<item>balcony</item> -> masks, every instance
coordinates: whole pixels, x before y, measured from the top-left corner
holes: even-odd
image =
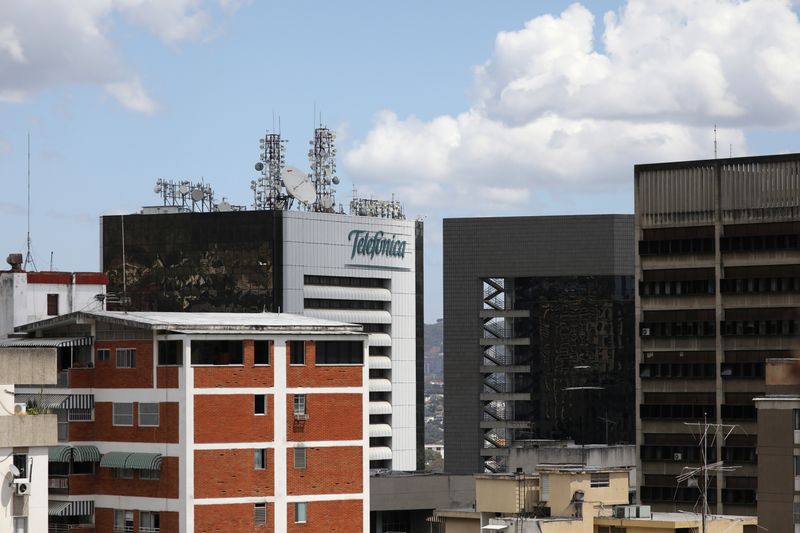
[[[57,415],[43,415],[18,415],[0,416],[0,447],[22,447],[49,446],[57,444]]]

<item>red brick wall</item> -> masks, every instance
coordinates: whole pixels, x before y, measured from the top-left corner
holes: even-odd
[[[254,449],[231,449],[229,450],[195,450],[195,498],[266,496],[274,496],[274,450],[267,448],[267,469],[259,470],[254,469]]]
[[[99,508],[95,507],[95,529],[96,533],[113,533],[113,523],[114,509],[108,508]],[[177,512],[160,512],[160,529],[161,533],[178,533],[179,519]],[[139,523],[139,514],[137,509],[134,515],[134,531],[138,531]],[[79,532],[83,533],[84,530],[80,528]]]
[[[109,359],[105,361],[99,361],[95,355],[95,368],[85,369],[70,369],[69,378],[70,387],[77,388],[149,388],[153,386],[153,349],[152,340],[121,340],[117,341],[96,341],[95,349],[110,349]],[[136,348],[136,368],[116,368],[116,348]]]
[[[294,450],[287,449],[287,468],[288,472],[287,487],[287,493],[291,495],[312,494],[334,494],[361,493],[363,489],[362,476],[362,447],[308,447],[306,451],[306,469],[294,469]]]
[[[156,370],[157,374],[157,388],[179,388],[179,375],[180,367],[174,366],[157,366]]]
[[[254,340],[244,340],[243,366],[220,367],[198,366],[194,368],[194,380],[196,388],[223,387],[273,387],[273,366],[254,365]],[[271,364],[274,360],[273,345],[270,345],[270,353],[269,358]]]
[[[263,526],[254,526],[254,504],[246,504],[212,505],[195,505],[195,533],[271,533],[274,529],[274,507],[273,503],[267,503],[267,523]]]
[[[113,407],[112,402],[97,402],[95,406],[95,422],[70,422],[69,427],[70,441],[89,441],[138,442],[177,443],[179,431],[179,404],[175,402],[161,402],[160,407],[160,418],[158,427],[138,427],[138,403],[134,403],[133,426],[113,426]]]
[[[252,394],[238,394],[236,395],[198,395],[194,396],[195,443],[222,442],[264,442],[273,440],[273,418],[274,400],[272,395],[266,395],[266,415],[254,415],[254,400]]]
[[[323,440],[358,440],[362,438],[362,396],[358,394],[336,394],[320,393],[320,394],[306,394],[308,421],[295,421],[293,414],[293,394],[287,394],[287,439],[294,441]]]
[[[69,495],[83,495],[100,494],[124,496],[135,496],[178,499],[179,495],[179,459],[175,457],[163,457],[159,480],[141,480],[138,471],[134,471],[134,479],[114,479],[112,468],[97,467],[95,475],[72,475],[69,479]]]
[[[287,363],[287,386],[292,387],[314,386],[319,387],[331,387],[362,386],[362,365],[346,366],[316,366],[316,349],[314,341],[306,341],[305,346],[305,366],[290,365],[290,344],[286,346],[287,354],[286,359]]]
[[[345,500],[341,501],[307,502],[307,510],[306,523],[295,523],[294,504],[290,503],[287,510],[288,520],[287,531],[299,533],[336,532],[350,533],[363,530],[363,502],[359,500]]]

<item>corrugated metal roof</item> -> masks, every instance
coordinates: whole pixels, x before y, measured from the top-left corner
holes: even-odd
[[[93,343],[93,337],[90,336],[86,337],[50,338],[10,338],[0,340],[0,347],[60,347],[83,346],[91,346]]]
[[[61,446],[52,446],[48,448],[48,462],[69,462],[71,455],[71,446],[59,445]]]
[[[391,324],[392,320],[391,313],[384,310],[361,310],[339,309],[307,309],[303,311],[307,316],[334,321],[356,324]]]
[[[75,462],[100,462],[100,453],[98,447],[91,445],[81,445],[72,447],[72,457]]]
[[[315,285],[304,285],[304,297],[318,299],[352,300],[365,301],[391,301],[391,293],[388,289],[382,288],[352,287]]]

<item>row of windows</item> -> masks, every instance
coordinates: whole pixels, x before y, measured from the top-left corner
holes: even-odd
[[[130,402],[114,402],[112,405],[112,424],[115,426],[134,426],[134,403]],[[158,427],[160,424],[160,403],[143,403],[139,402],[138,427]]]
[[[130,510],[125,510],[115,509],[114,513],[113,532],[134,532],[134,511]],[[139,533],[158,533],[160,530],[160,516],[158,512],[148,511],[139,511]]]
[[[698,490],[693,487],[677,487],[641,486],[641,498],[644,503],[654,502],[696,502],[698,495]],[[710,504],[716,502],[716,490],[707,490],[707,500]]]
[[[642,404],[640,407],[640,415],[642,419],[702,419],[705,417],[714,418],[715,414],[715,406],[711,405],[689,404]]]
[[[137,471],[133,469],[125,468],[113,468],[112,477],[116,479],[125,479],[130,480],[134,479]],[[140,480],[160,480],[160,470],[138,470],[138,476]]]
[[[303,394],[293,394],[293,413],[295,417],[303,416],[307,416],[307,395]],[[254,397],[254,414],[259,416],[267,414],[267,402],[265,394],[256,394]]]
[[[720,279],[720,289],[722,293],[736,294],[753,293],[789,293],[800,292],[800,278],[795,277],[793,278],[786,277],[784,278],[757,278],[735,279]]]
[[[268,503],[254,503],[254,521],[255,525],[266,525],[268,517]],[[307,510],[308,502],[294,502],[294,523],[307,523]]]
[[[800,249],[800,235],[794,234],[788,234],[784,235],[759,235],[755,236],[723,237],[720,238],[720,248],[722,252],[731,251],[748,251],[771,250],[795,250]]]
[[[370,300],[349,300],[327,299],[305,299],[304,306],[307,309],[346,309],[369,310],[386,310],[390,302]]]
[[[715,322],[707,321],[702,322],[654,322],[648,323],[642,322],[640,325],[640,332],[641,336],[667,337],[676,337],[685,336],[689,337],[708,336],[715,336]]]
[[[642,445],[640,448],[640,456],[643,461],[664,461],[687,462],[700,461],[702,460],[700,447],[694,446],[680,446],[658,445]],[[708,449],[708,461],[712,462],[716,462],[716,448],[713,447]]]
[[[722,321],[721,326],[722,336],[765,336],[794,335],[800,333],[798,330],[798,323],[794,320],[760,320],[756,321]]]
[[[307,465],[307,449],[302,447],[293,448],[293,466],[297,469],[305,469]],[[267,469],[268,462],[267,459],[267,449],[254,449],[254,470],[263,470]]]
[[[214,340],[212,341],[191,341],[191,361],[193,365],[243,365],[244,341]],[[341,364],[363,364],[363,343],[359,341],[316,341],[316,365]],[[182,365],[182,341],[158,341],[158,365]],[[273,341],[257,339],[254,343],[254,365],[269,365]],[[286,342],[291,365],[305,365],[305,341],[296,340]]]
[[[640,296],[674,296],[697,295],[711,295],[715,294],[715,282],[712,278],[711,280],[693,280],[671,281],[653,281],[640,283]]]
[[[715,365],[712,363],[644,363],[640,365],[640,378],[664,378],[709,379],[715,377]]]
[[[639,241],[639,252],[640,256],[670,255],[687,254],[707,254],[715,251],[713,238],[696,238],[692,239],[651,240]]]
[[[334,276],[304,275],[304,285],[319,285],[332,286],[355,287],[378,288],[385,288],[390,281],[386,279]]]

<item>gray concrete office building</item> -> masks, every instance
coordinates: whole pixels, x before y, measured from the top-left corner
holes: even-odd
[[[634,247],[632,215],[563,216],[444,219],[444,320],[445,472],[460,474],[507,470],[510,449],[532,439],[572,439],[579,444],[628,443],[634,440]]]

